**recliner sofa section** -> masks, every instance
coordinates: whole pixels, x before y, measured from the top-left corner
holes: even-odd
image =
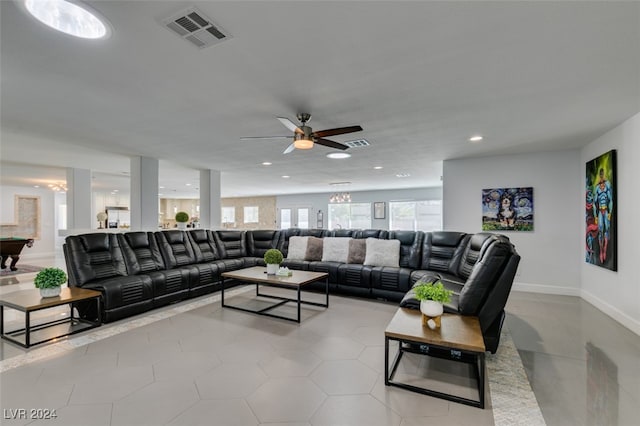
[[[269,248],[279,248],[285,256],[284,265],[292,269],[328,272],[331,292],[402,302],[401,306],[420,307],[410,288],[419,280],[433,281],[439,280],[454,293],[451,303],[445,305],[445,311],[479,316],[487,350],[495,352],[505,314],[504,309],[520,258],[507,237],[488,233],[470,234],[444,231],[432,232],[340,229],[334,231],[291,228],[286,230],[208,230],[202,229],[112,234],[98,233],[67,237],[64,249],[70,285],[97,289],[103,293],[103,321],[108,322],[191,297],[203,295],[221,289],[221,273],[257,265],[264,265],[263,256]],[[400,244],[398,266],[374,266],[361,263],[350,263],[287,259],[289,239],[294,236],[397,240]],[[97,315],[89,305],[78,304],[83,316]],[[324,291],[324,284],[314,288]]]
[[[116,234],[95,233],[71,237],[67,237],[63,250],[65,255],[69,285],[100,291],[102,295],[101,301],[102,309],[102,321],[107,322],[113,321],[142,312],[153,308],[153,286],[152,279],[146,275],[130,275],[126,268],[122,252]],[[81,317],[93,320],[99,319],[93,303],[74,303]]]
[[[478,316],[487,350],[493,353],[497,350],[501,330],[505,315],[504,309],[513,282],[520,257],[506,236],[487,233],[468,235],[456,233],[435,232],[427,236],[423,250],[422,266],[428,268],[417,270],[412,273],[412,282],[422,281],[433,282],[440,280],[446,287],[454,292],[451,302],[445,305],[445,312]],[[404,297],[399,306],[419,309],[419,303],[411,289]],[[455,245],[456,240],[465,244]]]

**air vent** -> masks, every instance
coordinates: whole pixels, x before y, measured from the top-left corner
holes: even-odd
[[[365,139],[358,139],[354,140],[351,140],[343,143],[345,145],[351,148],[363,147],[370,146],[369,142]]]
[[[194,7],[191,7],[161,21],[163,25],[174,33],[195,46],[201,49],[212,46],[233,37],[229,33],[199,10]]]

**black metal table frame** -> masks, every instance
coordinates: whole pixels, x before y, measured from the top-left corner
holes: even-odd
[[[411,340],[385,336],[385,385],[398,387],[435,397],[484,409],[485,405],[485,353],[464,350],[443,346],[428,344]],[[404,383],[392,381],[400,361],[405,352],[413,353],[475,365],[474,371],[478,386],[479,399],[475,400],[420,387],[415,386]],[[389,371],[389,344],[390,340],[398,341],[398,351],[392,365],[391,371]],[[414,348],[416,346],[421,349]]]
[[[221,305],[224,307],[265,316],[301,323],[301,304],[324,307],[329,307],[329,284],[328,275],[325,278],[325,303],[321,303],[309,301],[305,301],[301,299],[301,285],[294,286],[290,285],[284,285],[266,282],[247,282],[247,284],[256,284],[256,297],[270,298],[279,300],[279,302],[265,308],[254,310],[225,304],[225,298],[224,294],[226,281],[229,280],[243,281],[232,278],[223,278],[221,293]],[[262,294],[258,291],[260,285],[271,287],[293,290],[297,292],[297,298],[288,298],[280,296]],[[285,304],[289,302],[296,302],[297,306],[297,317],[293,318],[270,313],[269,311]]]
[[[18,306],[4,302],[0,304],[0,337],[22,347],[27,348],[56,339],[101,326],[101,294],[87,298],[87,300],[95,299],[97,306],[97,317],[96,321],[91,321],[84,319],[74,317],[74,305],[78,300],[65,302],[58,305],[51,306],[47,306],[31,310],[26,310]],[[31,326],[30,321],[31,321],[30,314],[37,311],[54,308],[65,305],[68,304],[70,308],[70,316],[65,318],[47,322]],[[35,342],[31,342],[31,332],[40,330],[57,325],[67,323],[74,323],[79,324],[85,324],[88,326],[61,335],[57,335],[53,337]],[[17,311],[24,312],[25,318],[25,328],[15,330],[5,333],[4,326],[4,308],[6,307],[13,309]],[[24,335],[25,342],[23,343],[12,336]]]

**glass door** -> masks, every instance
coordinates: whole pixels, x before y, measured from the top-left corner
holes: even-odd
[[[311,220],[311,207],[287,207],[285,208],[281,208],[279,214],[279,229],[298,228],[307,229],[312,227]]]

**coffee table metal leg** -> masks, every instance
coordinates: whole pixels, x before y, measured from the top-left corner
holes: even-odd
[[[486,369],[485,362],[485,354],[481,352],[478,356],[479,360],[478,382],[479,398],[480,408],[484,409],[485,405],[485,367]]]
[[[326,307],[329,307],[329,284],[328,275],[325,279],[325,289],[326,303]]]
[[[384,364],[385,384],[387,386],[389,386],[389,339],[386,335],[385,338],[385,353]]]
[[[298,286],[297,291],[297,322],[300,323],[301,319],[301,290],[300,286]]]
[[[25,315],[25,344],[27,348],[30,347],[30,312],[26,310]]]
[[[221,295],[221,306],[224,307],[225,307],[224,293],[225,289],[225,282],[226,280],[223,276],[222,278]]]

